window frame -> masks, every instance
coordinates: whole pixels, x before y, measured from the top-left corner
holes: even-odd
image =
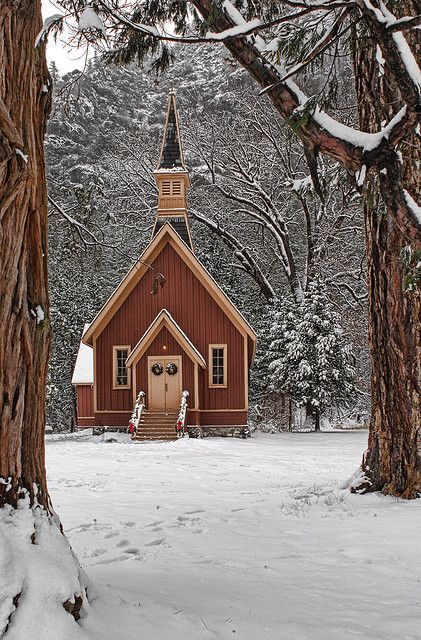
[[[227,344],[213,344],[209,344],[209,355],[208,353],[209,361],[209,375],[208,380],[209,388],[227,388]],[[213,349],[223,349],[223,384],[215,384],[213,381]]]
[[[113,345],[113,390],[127,389],[131,389],[131,368],[126,367],[127,373],[127,385],[121,385],[117,383],[118,364],[117,355],[118,351],[127,350],[127,358],[129,357],[131,350],[131,345]]]

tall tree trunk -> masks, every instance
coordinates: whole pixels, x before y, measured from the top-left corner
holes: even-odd
[[[32,579],[30,573],[39,569],[40,557],[45,559],[45,587],[54,591],[44,598],[57,596],[61,590],[76,597],[62,603],[58,600],[59,615],[67,617],[62,607],[77,619],[85,592],[80,567],[60,531],[60,523],[52,511],[47,490],[44,454],[45,416],[45,387],[50,345],[49,304],[47,282],[47,200],[43,143],[51,96],[44,44],[35,49],[36,38],[42,27],[41,0],[1,0],[0,7],[0,238],[1,242],[0,273],[0,518],[9,562],[1,567],[3,580],[0,586],[0,599],[3,603],[0,637],[12,622],[14,611],[34,599],[39,579]],[[57,544],[60,548],[60,569],[57,565]],[[37,550],[39,534],[44,542]],[[37,618],[43,619],[43,612],[37,610]],[[17,628],[16,637],[23,637]]]
[[[391,152],[380,174],[369,172],[364,194],[368,271],[369,301],[369,338],[371,354],[371,384],[372,406],[368,451],[363,461],[364,481],[357,489],[376,490],[408,498],[415,497],[421,490],[421,301],[420,291],[415,278],[411,281],[411,269],[420,258],[421,245],[398,227],[395,216],[396,208],[395,193],[399,184],[404,186],[414,199],[420,202],[421,188],[420,162],[421,156],[419,139],[415,133],[400,145],[399,153]],[[372,132],[378,131],[384,119],[390,117],[401,100],[399,87],[388,74],[387,68],[381,69],[376,58],[376,47],[367,34],[354,36],[354,54],[356,85],[361,129]],[[400,3],[401,15],[421,13],[420,1],[406,0]],[[421,51],[419,36],[415,36],[412,44],[414,52],[418,51],[418,61]],[[405,260],[404,251],[410,252]]]
[[[0,11],[0,231],[1,245],[0,290],[0,476],[9,481],[0,485],[0,505],[9,504],[15,506],[22,490],[27,489],[33,499],[36,486],[38,503],[48,509],[48,498],[44,463],[45,389],[50,343],[49,308],[47,285],[47,202],[43,142],[51,99],[44,47],[34,48],[35,39],[42,26],[40,0],[2,0]]]

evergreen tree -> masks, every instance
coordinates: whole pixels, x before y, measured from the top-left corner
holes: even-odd
[[[270,331],[271,342],[270,351],[273,360],[269,367],[271,388],[289,395],[297,405],[306,407],[307,414],[314,417],[316,430],[320,430],[320,417],[329,406],[346,404],[356,392],[353,380],[355,371],[352,362],[352,352],[344,340],[343,331],[332,305],[326,293],[325,285],[320,280],[310,284],[302,302],[298,307],[284,300],[274,314],[274,319]]]

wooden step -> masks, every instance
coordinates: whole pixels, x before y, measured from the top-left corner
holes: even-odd
[[[179,414],[177,409],[169,410],[146,410],[142,413],[136,433],[132,437],[132,441],[173,441],[178,439],[176,428],[177,419]]]
[[[166,423],[160,424],[162,423],[149,422],[151,423],[146,423],[138,425],[138,429],[141,430],[149,428],[167,429],[169,430],[173,429],[174,430],[176,429],[176,425],[174,423],[170,423],[164,424]]]
[[[176,420],[174,419],[167,419],[160,417],[148,417],[147,419],[139,421],[139,424],[155,424],[176,425]]]
[[[157,415],[159,416],[149,416],[141,417],[140,422],[148,422],[165,423],[169,423],[176,424],[177,418],[177,417],[170,416],[172,417],[163,416]]]
[[[150,428],[165,429],[171,430],[171,429],[175,430],[177,428],[176,427],[175,423],[159,423],[152,422],[148,423],[142,423],[138,425],[138,430],[142,430]]]
[[[132,441],[173,441],[178,439],[177,436],[158,436],[160,437],[154,436],[148,436],[150,435],[144,436],[137,435],[132,438]]]
[[[148,436],[161,437],[161,436],[176,437],[178,433],[174,430],[169,431],[159,430],[149,429],[151,430],[145,430],[137,431],[135,435],[138,436]]]

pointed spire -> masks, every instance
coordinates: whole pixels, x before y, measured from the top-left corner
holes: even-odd
[[[169,169],[178,168],[185,169],[184,159],[180,136],[178,115],[176,103],[175,91],[173,88],[169,94],[169,99],[168,106],[164,128],[164,132],[159,162],[157,169]]]
[[[156,218],[152,238],[156,235],[161,227],[166,224],[170,224],[183,241],[193,250],[187,208],[187,193],[190,186],[189,174],[185,165],[181,142],[177,109],[174,89],[170,93],[158,166],[154,173],[158,189],[158,204]]]

